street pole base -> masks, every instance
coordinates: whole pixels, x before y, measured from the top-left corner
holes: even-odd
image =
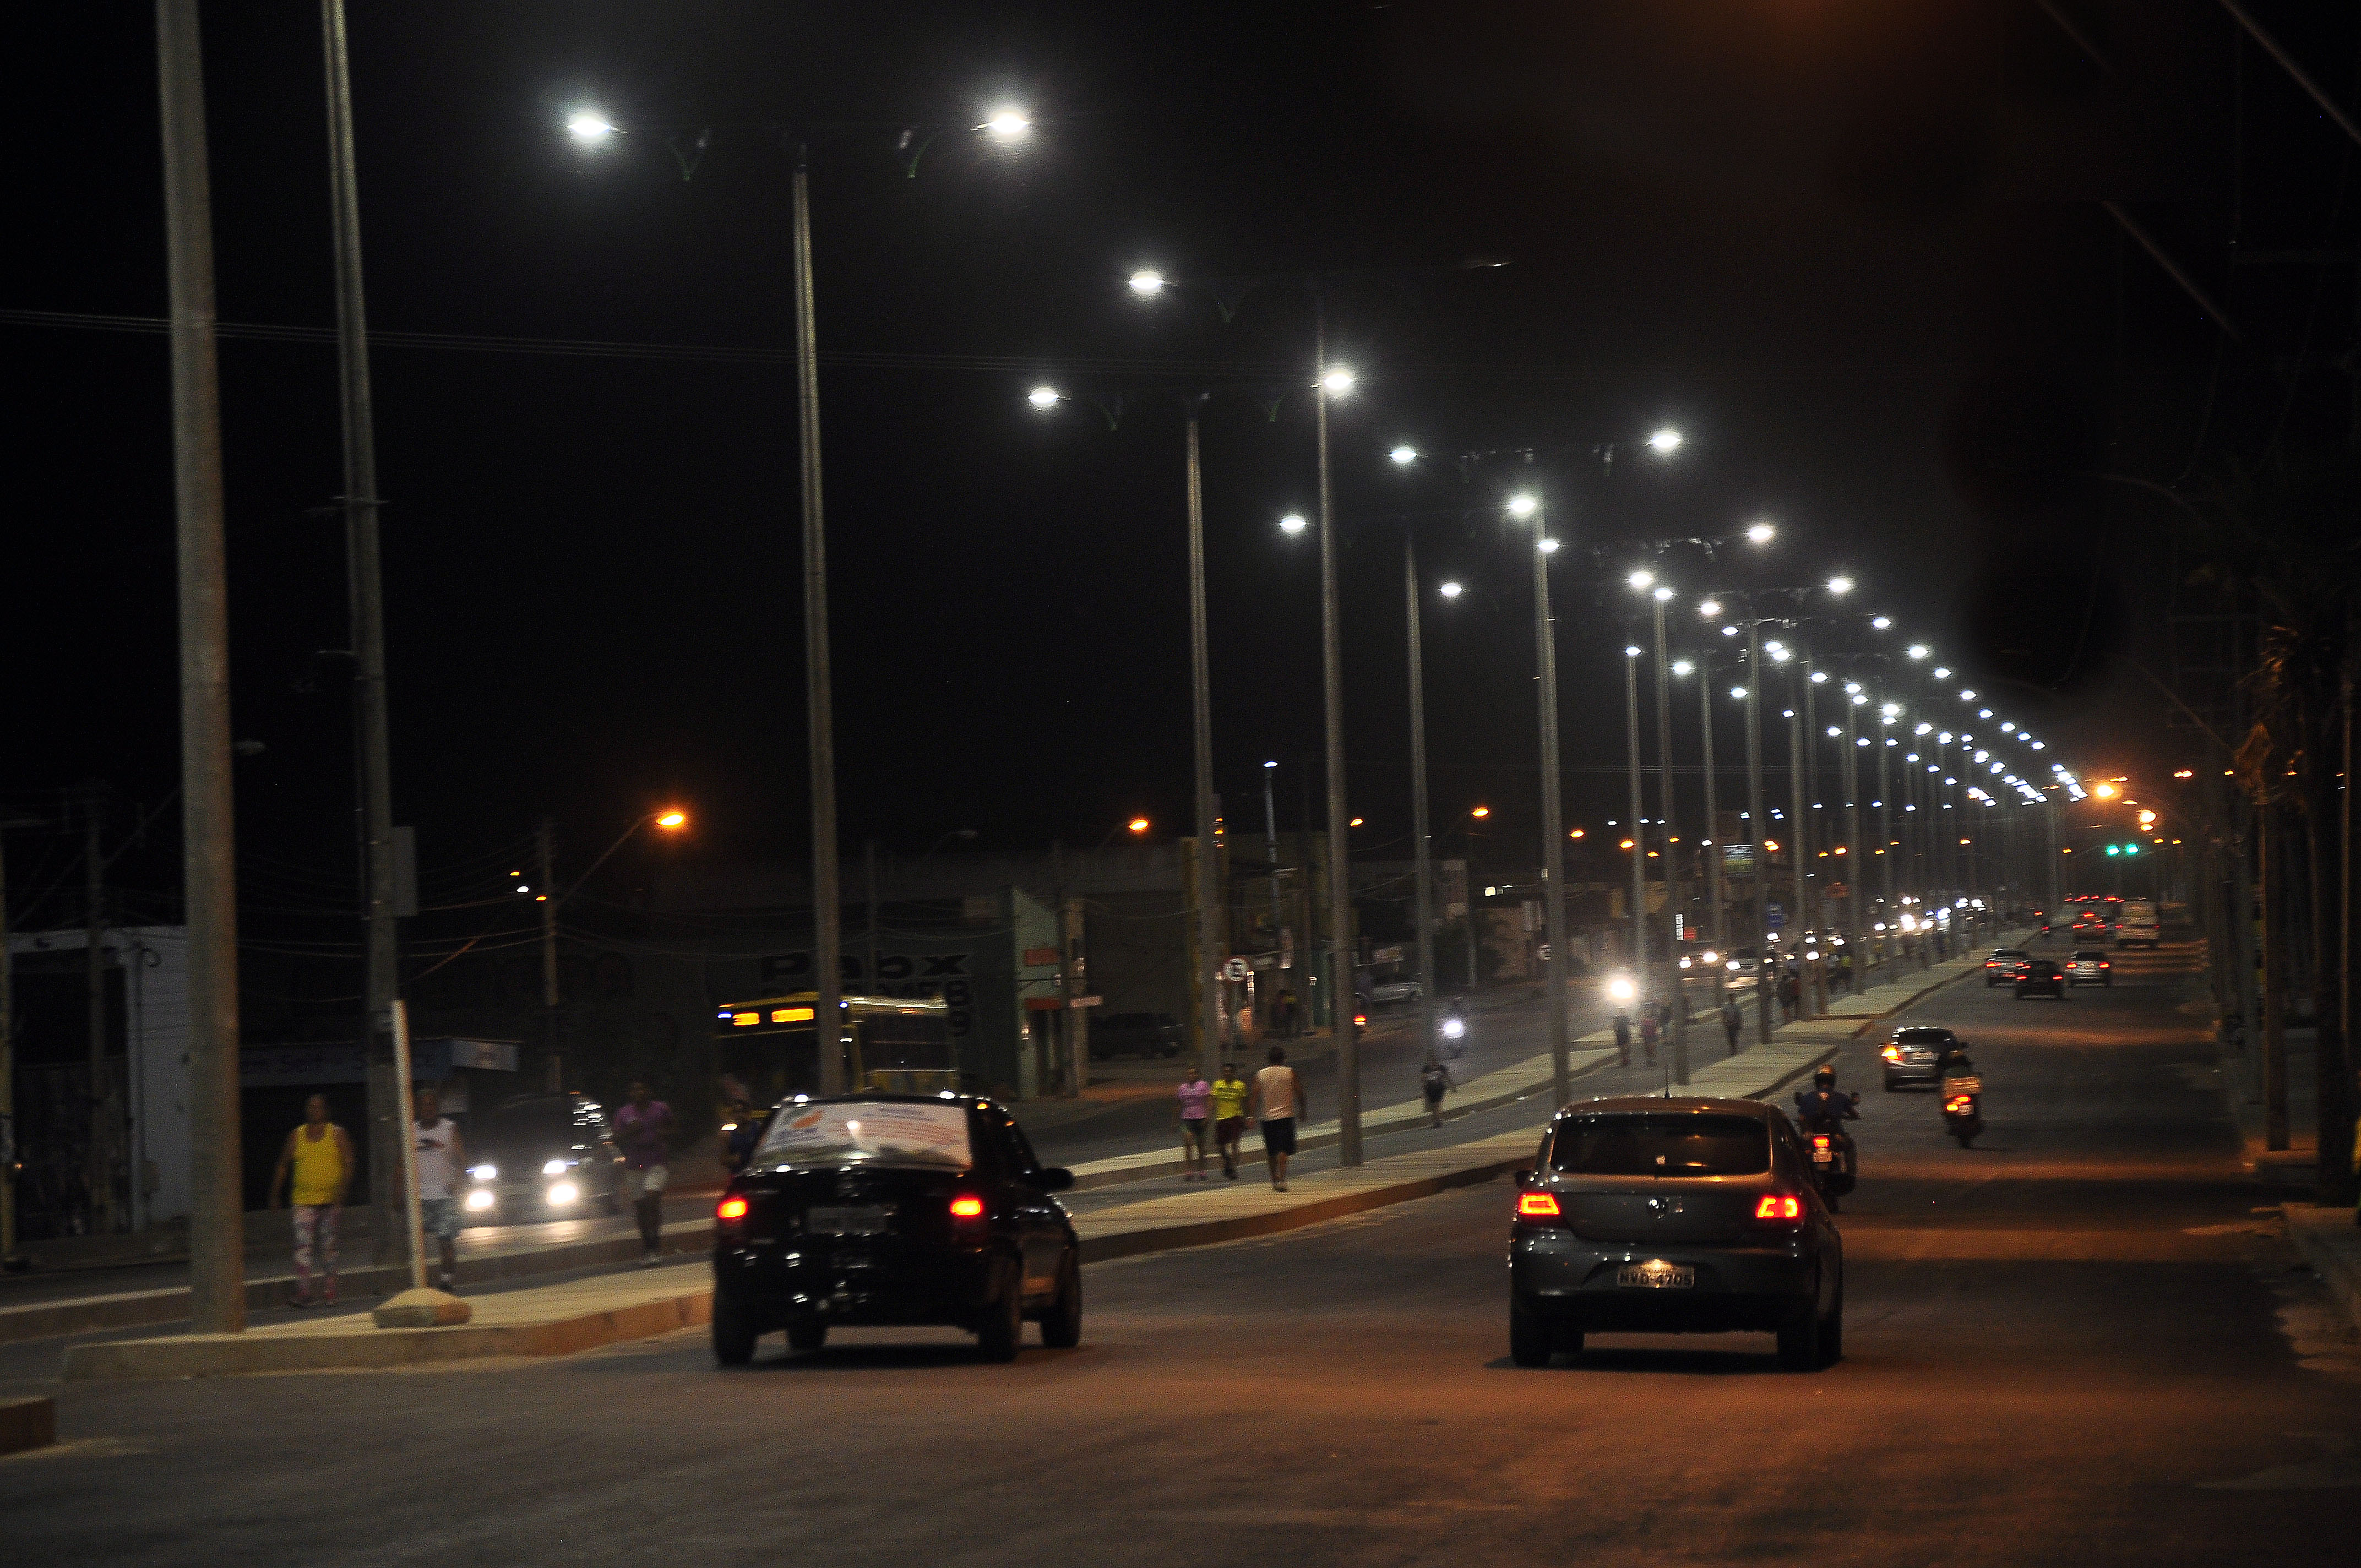
[[[472,1309],[468,1302],[440,1289],[414,1288],[400,1292],[373,1310],[372,1318],[379,1328],[420,1328],[464,1324],[471,1319]]]

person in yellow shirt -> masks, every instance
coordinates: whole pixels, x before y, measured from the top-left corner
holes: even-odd
[[[289,1134],[272,1179],[269,1205],[277,1209],[291,1175],[296,1289],[289,1304],[301,1309],[336,1301],[337,1226],[356,1166],[352,1143],[343,1127],[330,1122],[325,1096],[314,1094],[306,1101],[304,1123]],[[313,1284],[316,1266],[324,1283],[315,1294]]]
[[[1236,1180],[1242,1138],[1248,1120],[1245,1110],[1251,1089],[1247,1082],[1238,1077],[1235,1063],[1224,1063],[1220,1077],[1211,1086],[1211,1101],[1216,1141],[1225,1179]]]

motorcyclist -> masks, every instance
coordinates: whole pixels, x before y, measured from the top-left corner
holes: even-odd
[[[1797,1091],[1795,1097],[1801,1126],[1806,1134],[1829,1135],[1846,1174],[1856,1174],[1854,1144],[1842,1126],[1844,1121],[1859,1119],[1858,1095],[1845,1095],[1835,1091],[1836,1074],[1832,1066],[1824,1064],[1815,1071],[1812,1090]]]

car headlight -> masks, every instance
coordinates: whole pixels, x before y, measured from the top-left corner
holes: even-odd
[[[562,1176],[569,1168],[569,1162],[563,1158],[553,1158],[544,1163],[543,1169],[544,1176]]]
[[[1445,1037],[1455,1039],[1462,1037],[1466,1032],[1466,1025],[1463,1021],[1455,1018],[1445,1020],[1442,1025],[1442,1031]]]
[[[495,1166],[488,1163],[475,1166],[469,1168],[468,1175],[477,1181],[487,1182],[497,1179],[498,1171]]]
[[[496,1201],[495,1195],[489,1188],[478,1187],[469,1192],[465,1201],[465,1206],[467,1211],[479,1212],[492,1209]]]
[[[578,1190],[574,1183],[562,1181],[552,1185],[546,1195],[548,1203],[554,1207],[568,1206],[578,1201],[579,1195]]]

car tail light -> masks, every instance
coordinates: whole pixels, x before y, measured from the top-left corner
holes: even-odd
[[[1965,1114],[1972,1109],[1973,1102],[1972,1097],[1964,1094],[1947,1098],[1945,1104],[1946,1113]]]
[[[1813,1145],[1816,1149],[1829,1147],[1831,1140],[1828,1135],[1816,1135],[1813,1138]]]
[[[741,1220],[748,1214],[750,1207],[749,1201],[741,1196],[730,1196],[723,1199],[717,1207],[716,1215],[718,1220],[725,1222]]]
[[[1885,1061],[1898,1063],[1901,1059],[1902,1054],[1900,1048],[1897,1045],[1888,1044],[1881,1053]]]
[[[950,1205],[950,1212],[954,1219],[972,1220],[983,1218],[986,1208],[982,1198],[974,1195],[962,1195],[952,1200]]]
[[[1803,1206],[1800,1198],[1793,1195],[1765,1194],[1758,1201],[1755,1217],[1759,1221],[1787,1222],[1799,1222],[1803,1215]]]
[[[1544,1191],[1528,1191],[1520,1193],[1517,1209],[1518,1217],[1521,1219],[1557,1219],[1561,1213],[1560,1207],[1554,1194]]]

